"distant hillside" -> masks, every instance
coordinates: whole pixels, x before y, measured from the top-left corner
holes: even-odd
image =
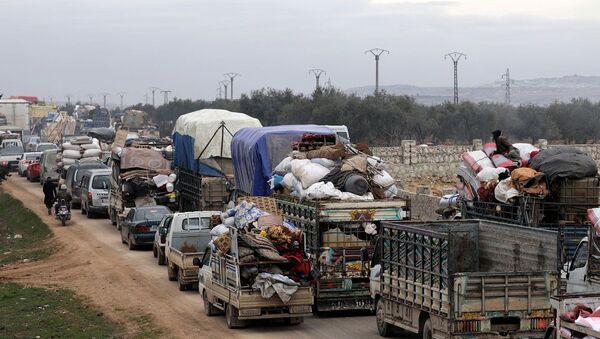
[[[528,104],[547,105],[555,101],[567,102],[574,98],[587,98],[593,101],[600,101],[600,76],[587,76],[571,75],[557,78],[543,78],[524,80],[515,80],[511,87],[511,101],[513,105]],[[380,88],[390,94],[414,96],[418,103],[429,104],[437,104],[453,100],[453,87],[422,87],[407,85],[388,85]],[[459,87],[459,95],[461,100],[496,102],[504,102],[504,91],[503,82],[497,80],[496,82],[474,87]],[[347,89],[345,93],[351,93],[361,96],[365,96],[373,92],[375,86],[364,86]]]

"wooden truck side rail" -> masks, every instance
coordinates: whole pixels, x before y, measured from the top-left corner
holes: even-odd
[[[600,293],[596,292],[589,293],[575,293],[551,296],[550,302],[556,314],[555,325],[557,329],[562,327],[574,331],[596,338],[600,338],[600,331],[594,331],[594,330],[577,324],[564,321],[561,318],[562,315],[579,305],[584,305],[594,310],[600,306]],[[560,339],[560,334],[555,337]]]
[[[178,278],[182,284],[193,284],[198,282],[198,267],[193,264],[193,259],[197,258],[201,259],[204,253],[202,252],[184,253],[177,249],[172,247],[171,246],[167,260],[169,261],[169,265],[177,266],[178,270]]]

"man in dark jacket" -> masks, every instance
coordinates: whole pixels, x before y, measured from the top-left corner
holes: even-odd
[[[516,162],[520,161],[521,159],[519,150],[510,143],[507,138],[501,135],[503,131],[499,130],[496,130],[492,132],[493,139],[496,144],[496,151],[491,155],[497,154],[501,154],[507,157],[507,158]]]
[[[55,201],[56,195],[56,183],[51,179],[53,178],[48,177],[45,182],[43,186],[44,200],[44,202],[48,210],[48,214],[51,215],[51,209]]]

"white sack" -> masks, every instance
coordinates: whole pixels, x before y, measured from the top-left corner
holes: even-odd
[[[334,168],[335,168],[338,163],[335,161],[330,159],[324,158],[314,158],[309,160],[312,162],[318,164],[327,168],[330,170]]]
[[[484,168],[477,174],[476,179],[481,182],[487,182],[493,180],[498,180],[499,175],[504,172],[508,172],[508,169],[504,168]]]
[[[169,177],[166,175],[161,174],[157,175],[152,178],[154,183],[155,183],[156,187],[160,187],[159,188],[165,185],[169,182]]]
[[[83,156],[85,158],[95,158],[99,157],[102,153],[103,152],[99,149],[89,149],[84,151]]]
[[[395,180],[394,179],[387,171],[383,170],[382,169],[381,174],[377,174],[373,177],[373,181],[378,185],[385,188],[395,184]]]
[[[100,149],[100,148],[99,144],[91,143],[92,144],[87,144],[81,145],[81,148],[85,150],[96,149]]]
[[[217,237],[228,233],[229,231],[228,227],[222,224],[220,224],[211,229],[210,234],[215,237]]]
[[[530,144],[526,143],[516,143],[512,145],[519,150],[520,156],[522,160],[530,160],[530,153],[533,151],[538,151],[540,150],[536,147]]]
[[[279,174],[283,174],[287,173],[291,171],[291,163],[293,159],[289,156],[285,158],[275,167],[274,172]]]
[[[398,189],[396,185],[391,185],[385,189],[385,196],[387,199],[391,199],[397,196],[398,194]]]
[[[62,162],[63,166],[66,165],[72,165],[76,163],[76,159],[67,158],[63,158],[65,159],[62,159]]]
[[[289,190],[292,191],[298,182],[298,180],[292,173],[288,173],[283,177],[282,184],[283,186]]]
[[[81,158],[81,154],[79,151],[71,150],[64,150],[63,153],[63,159],[79,159]]]
[[[80,150],[80,146],[78,145],[74,145],[69,142],[66,142],[62,144],[62,148],[65,150],[73,150],[78,151]]]
[[[292,160],[292,173],[301,181],[302,185],[305,189],[318,182],[331,171],[324,166],[314,163],[313,163],[308,160]]]

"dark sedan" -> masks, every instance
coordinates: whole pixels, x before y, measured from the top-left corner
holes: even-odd
[[[165,206],[147,206],[145,207],[137,207],[130,210],[122,223],[121,232],[121,238],[123,243],[127,244],[130,250],[134,249],[141,245],[152,245],[157,228],[164,215],[172,213],[170,209]]]

